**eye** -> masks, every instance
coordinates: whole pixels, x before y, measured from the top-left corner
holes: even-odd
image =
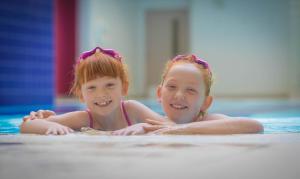
[[[115,87],[115,84],[113,83],[109,83],[105,85],[107,86],[106,87],[111,89]]]
[[[196,94],[197,92],[198,91],[193,88],[188,88],[187,91],[191,94]]]
[[[90,91],[97,89],[96,88],[96,86],[89,86],[86,88]]]
[[[176,89],[176,86],[171,84],[167,85],[166,84],[167,89],[172,90]]]

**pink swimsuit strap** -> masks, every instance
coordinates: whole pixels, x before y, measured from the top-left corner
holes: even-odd
[[[89,120],[89,127],[92,128],[94,127],[93,122],[93,118],[91,113],[89,109],[86,109],[87,114],[88,112]]]
[[[126,123],[127,121],[128,126],[131,126],[131,124],[132,126],[131,121],[128,116],[124,103],[124,101],[121,101],[121,108],[123,113],[125,117]]]
[[[128,114],[125,108],[124,102],[122,100],[121,103],[121,108],[123,113],[128,126],[129,126],[133,125],[131,124],[131,120],[129,119]],[[93,121],[94,121],[91,113],[89,109],[86,109],[87,114],[88,112],[89,120],[89,127],[92,128],[94,127]]]

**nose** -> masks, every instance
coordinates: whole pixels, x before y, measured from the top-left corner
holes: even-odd
[[[100,98],[107,98],[108,94],[107,90],[103,89],[98,89],[96,95],[97,93],[97,97]]]
[[[181,90],[177,90],[175,94],[175,98],[178,99],[184,99],[185,96],[183,91]]]
[[[107,101],[111,99],[109,96],[102,96],[104,95],[96,97],[95,96],[95,100],[100,101]]]

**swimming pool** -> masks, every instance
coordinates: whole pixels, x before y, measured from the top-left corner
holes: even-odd
[[[255,119],[259,121],[263,124],[265,131],[263,132],[267,134],[272,133],[300,133],[300,101],[274,100],[218,100],[214,104],[208,112],[215,113],[221,113],[232,116],[240,116],[247,117]],[[33,108],[18,107],[1,109],[0,112],[0,134],[15,134],[19,133],[19,126],[22,121],[22,116]],[[79,104],[74,104],[76,105],[58,106],[54,107],[50,106],[46,106],[34,108],[32,109],[37,109],[41,108],[46,109],[50,109],[54,110],[59,113],[69,111],[75,110],[84,107]],[[161,114],[164,114],[160,106],[156,101],[152,100],[144,100],[143,103],[148,106],[152,109]],[[15,114],[12,113],[16,110]]]

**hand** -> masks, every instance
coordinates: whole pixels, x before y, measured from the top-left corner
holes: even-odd
[[[149,132],[155,131],[161,129],[171,128],[171,127],[176,125],[176,123],[168,119],[164,120],[165,121],[160,120],[146,119],[146,122],[152,125],[144,126],[144,130],[148,133]]]
[[[145,127],[149,127],[153,125],[145,123],[144,123],[139,123],[125,128],[123,129],[117,130],[112,132],[112,135],[141,135],[146,133]]]
[[[49,126],[45,134],[48,135],[63,135],[68,134],[74,132],[72,129],[66,126],[62,125],[58,123],[53,122],[49,122]]]
[[[169,126],[176,125],[176,123],[172,121],[167,118],[164,119],[166,120],[160,120],[146,119],[146,122],[153,125],[164,125]]]
[[[149,128],[145,129],[151,131],[146,134],[150,135],[159,135],[174,134],[181,134],[176,132],[177,127],[175,126],[155,126],[152,128],[147,129]]]
[[[30,112],[30,115],[27,115],[23,117],[23,121],[38,119],[44,119],[54,115],[55,115],[57,114],[53,111],[49,110],[38,110],[37,112],[33,111]]]
[[[79,130],[82,132],[86,134],[93,135],[111,135],[112,132],[110,131],[102,131],[98,130],[88,127],[83,127]]]

